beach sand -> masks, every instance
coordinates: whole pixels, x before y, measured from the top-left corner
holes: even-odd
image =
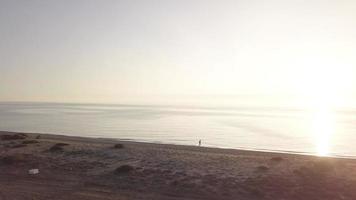
[[[188,199],[228,199],[253,200],[257,199],[290,200],[298,199],[302,200],[317,200],[356,199],[356,160],[339,158],[331,158],[311,156],[225,149],[132,142],[104,139],[84,138],[44,134],[25,134],[5,132],[0,132],[0,200],[29,199],[97,200],[124,199],[165,199],[169,200]],[[28,174],[29,169],[39,169],[39,174]]]

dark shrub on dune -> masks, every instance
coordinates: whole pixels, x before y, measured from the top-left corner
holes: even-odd
[[[64,151],[63,145],[64,146],[70,145],[66,143],[58,143],[54,145],[48,150],[51,152],[60,152]]]
[[[259,166],[257,168],[258,173],[259,172],[265,172],[269,170],[270,169],[266,166],[263,165]]]
[[[13,148],[20,148],[28,146],[25,144],[16,144],[10,147]]]
[[[120,149],[124,148],[124,145],[122,144],[115,144],[114,147],[116,149]]]
[[[55,146],[60,146],[60,147],[64,146],[68,146],[70,144],[66,143],[56,143]]]
[[[10,165],[18,163],[23,161],[24,159],[23,155],[20,154],[16,155],[8,156],[0,157],[0,164],[3,165]]]
[[[273,157],[272,156],[271,161],[275,162],[279,162],[283,161],[283,158],[281,157]]]
[[[35,140],[26,140],[21,143],[23,144],[32,144],[39,143],[39,141]]]
[[[59,152],[64,151],[63,147],[54,145],[55,146],[53,146],[48,150],[51,152]]]
[[[307,176],[311,174],[312,174],[312,173],[311,169],[305,166],[303,166],[299,168],[294,170],[293,173],[297,175],[302,177]]]
[[[0,135],[0,139],[3,140],[18,140],[27,138],[27,135],[22,133],[16,133],[18,134],[8,135]]]
[[[0,158],[0,164],[5,165],[9,165],[14,163],[17,161],[11,156],[7,156]]]
[[[115,173],[120,174],[125,174],[130,172],[135,169],[133,168],[135,167],[133,167],[129,165],[123,165],[119,167],[115,170]]]

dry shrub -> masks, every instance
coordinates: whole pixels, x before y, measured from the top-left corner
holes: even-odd
[[[257,168],[258,173],[259,172],[265,172],[269,170],[270,169],[266,166],[263,165],[259,166]]]
[[[16,144],[9,147],[14,148],[20,148],[25,147],[28,145],[24,144]]]
[[[0,139],[3,140],[17,140],[24,139],[28,137],[26,134],[20,133],[16,133],[18,134],[8,135],[0,135]]]
[[[124,148],[124,145],[122,144],[115,144],[114,147],[116,149],[120,149]]]
[[[20,154],[15,154],[17,155],[6,156],[0,157],[0,164],[3,165],[11,165],[20,163],[24,161],[25,159],[24,160],[24,155]]]
[[[68,146],[70,144],[66,143],[56,143],[55,146],[60,146],[60,147],[64,146]]]
[[[130,172],[135,169],[133,168],[135,167],[133,167],[130,165],[123,165],[119,167],[115,170],[115,173],[120,174],[125,174]]]
[[[70,145],[66,143],[58,143],[54,145],[48,150],[51,152],[60,152],[64,151],[63,145],[64,146]]]
[[[23,144],[32,144],[39,143],[39,141],[35,140],[26,140],[21,143]]]
[[[273,157],[272,156],[271,161],[275,162],[279,162],[283,161],[283,158],[281,157]]]

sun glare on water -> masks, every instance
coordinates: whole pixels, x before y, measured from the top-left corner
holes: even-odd
[[[314,138],[315,148],[315,150],[318,156],[328,156],[330,151],[330,145],[332,136],[334,133],[335,122],[332,111],[328,108],[322,108],[315,110],[312,116],[312,134]]]
[[[313,141],[315,150],[313,151],[319,156],[328,156],[332,151],[333,139],[337,133],[336,126],[336,121],[335,110],[349,106],[350,97],[349,96],[353,90],[354,71],[349,65],[338,65],[334,63],[318,62],[312,59],[308,61],[310,62],[312,67],[302,73],[306,76],[302,76],[302,81],[297,86],[301,98],[303,102],[303,106],[307,109],[309,114],[308,123],[309,124],[308,129],[310,132],[310,137]]]
[[[310,108],[310,122],[309,120],[310,126],[311,135],[315,148],[315,153],[319,156],[326,156],[330,155],[331,148],[332,144],[332,139],[336,132],[335,125],[336,127],[336,121],[334,111],[338,104],[337,104],[341,97],[341,95],[334,94],[330,93],[317,93],[317,91],[311,100],[312,104]]]

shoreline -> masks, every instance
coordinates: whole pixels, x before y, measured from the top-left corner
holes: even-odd
[[[79,137],[47,134],[8,132],[0,131],[0,199],[61,199],[66,200],[83,199],[132,199],[136,200],[146,199],[171,200],[216,199],[231,200],[235,199],[250,200],[264,199],[268,200],[281,199],[299,200],[304,199],[323,200],[321,199],[350,200],[356,199],[356,159],[320,157],[305,155],[216,148],[136,142],[112,139]],[[31,169],[39,169],[39,174],[31,175],[27,173]]]
[[[87,141],[92,140],[96,143],[99,141],[104,141],[110,143],[115,143],[119,142],[137,144],[159,145],[183,147],[189,148],[190,147],[204,148],[211,149],[218,151],[219,150],[225,152],[236,151],[261,153],[274,154],[278,155],[279,154],[307,156],[320,157],[330,158],[343,159],[350,159],[355,160],[356,156],[350,155],[335,155],[331,154],[323,156],[311,153],[306,152],[290,151],[276,150],[262,149],[240,148],[221,147],[215,146],[204,146],[180,144],[169,143],[159,142],[141,141],[132,139],[128,139],[110,138],[100,137],[92,136],[94,137],[78,136],[68,135],[61,133],[44,133],[34,132],[12,131],[6,131],[0,130],[0,134],[3,133],[15,134],[16,133],[21,133],[33,135],[41,135],[46,136],[50,138],[63,138],[74,139],[82,141]]]

